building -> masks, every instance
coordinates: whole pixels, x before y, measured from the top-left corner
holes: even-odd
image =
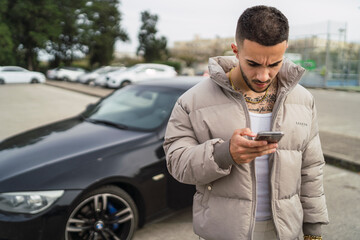
[[[199,37],[201,36],[196,35],[193,40],[187,41],[178,41],[174,42],[174,46],[170,50],[172,56],[184,60],[190,67],[193,63],[200,62],[208,62],[209,57],[216,56],[225,55],[223,54],[231,50],[231,44],[235,42],[233,37],[229,38],[222,38],[218,37],[211,39],[206,39]]]

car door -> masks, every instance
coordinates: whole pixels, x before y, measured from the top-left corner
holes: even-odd
[[[158,162],[159,170],[161,166],[164,170],[166,178],[166,196],[167,206],[172,209],[180,209],[191,205],[193,200],[193,196],[196,190],[194,185],[186,184],[181,183],[172,177],[168,171],[166,165],[166,158],[165,153],[161,145],[157,150],[157,155],[162,161]],[[164,128],[159,131],[158,135],[163,142],[165,135],[166,128]]]
[[[3,70],[2,72],[4,75],[7,83],[18,83],[29,82],[28,77],[29,79],[29,77],[26,70],[20,67],[8,67],[4,69]]]

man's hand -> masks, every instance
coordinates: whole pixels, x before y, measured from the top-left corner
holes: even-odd
[[[249,140],[242,136],[247,136],[254,137],[257,135],[248,128],[243,129],[236,129],[233,134],[230,140],[230,153],[233,159],[237,164],[248,163],[252,161],[257,157],[275,152],[277,147],[278,147],[277,143],[269,144],[265,141],[259,141]]]

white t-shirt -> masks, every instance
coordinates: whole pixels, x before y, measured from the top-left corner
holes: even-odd
[[[272,218],[271,209],[270,195],[269,172],[270,171],[269,166],[269,155],[265,155],[255,158],[256,183],[257,193],[256,221],[263,221],[268,220]],[[251,129],[253,133],[257,133],[261,131],[271,131],[271,123],[272,113],[258,114],[250,112]]]

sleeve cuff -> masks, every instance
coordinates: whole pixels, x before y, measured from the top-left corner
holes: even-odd
[[[220,168],[224,169],[228,169],[231,165],[235,164],[235,163],[232,158],[230,152],[230,140],[219,143],[218,143],[214,145],[214,159]]]
[[[322,224],[320,223],[304,223],[303,226],[303,231],[304,235],[308,235],[321,236],[322,233],[321,228]]]

